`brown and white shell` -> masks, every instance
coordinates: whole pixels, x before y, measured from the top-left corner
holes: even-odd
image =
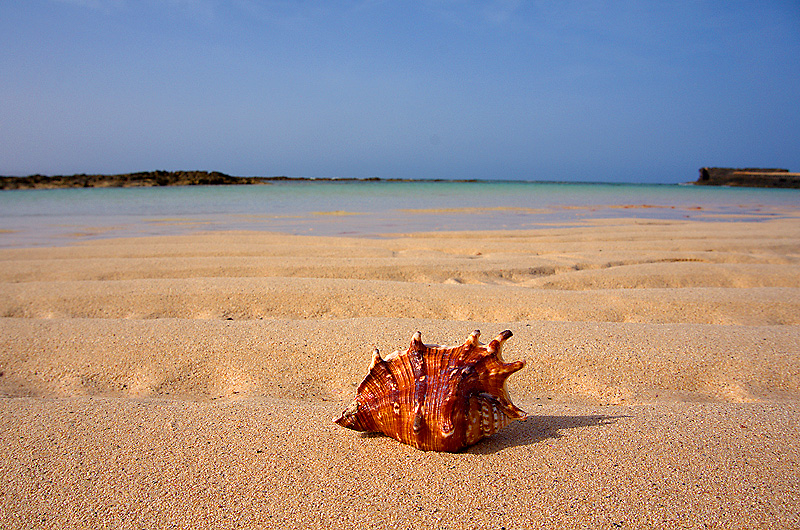
[[[486,346],[479,342],[480,331],[472,332],[463,345],[450,348],[422,343],[419,330],[414,334],[409,349],[403,353],[397,351],[383,359],[376,348],[368,374],[357,390],[356,398],[335,422],[342,426],[359,431],[381,432],[402,442],[423,450],[455,452],[493,434],[514,420],[526,418],[526,413],[512,403],[505,388],[505,381],[510,375],[524,367],[525,360],[505,364],[501,357],[502,344],[513,334],[508,330],[503,331]]]

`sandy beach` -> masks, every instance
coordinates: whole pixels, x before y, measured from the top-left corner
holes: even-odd
[[[99,240],[57,247],[0,249],[0,527],[5,528],[683,528],[799,528],[800,520],[800,219],[797,211],[785,218],[755,222],[622,219],[589,221],[572,227],[525,231],[416,233],[375,238],[318,237],[252,232],[234,232]],[[423,452],[384,436],[357,433],[332,423],[352,399],[377,346],[384,355],[406,347],[417,329],[425,342],[460,345],[474,328],[487,340],[506,328],[514,333],[504,347],[505,360],[527,359],[527,366],[508,380],[508,393],[530,417],[457,454]]]

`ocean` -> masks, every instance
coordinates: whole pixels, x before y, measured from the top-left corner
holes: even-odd
[[[266,185],[106,188],[0,191],[0,248],[60,245],[101,238],[181,234],[206,231],[251,230],[313,235],[338,235],[368,237],[423,231],[538,229],[548,227],[572,226],[600,218],[682,219],[705,220],[760,220],[788,215],[800,205],[800,190],[710,187],[679,185],[609,184],[503,181],[279,181]]]

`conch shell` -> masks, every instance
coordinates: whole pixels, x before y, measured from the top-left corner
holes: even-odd
[[[486,346],[479,342],[480,331],[472,332],[463,345],[450,348],[422,343],[419,330],[414,334],[409,349],[403,353],[397,351],[383,359],[375,348],[368,375],[357,389],[357,397],[335,422],[342,426],[359,431],[381,432],[399,441],[423,450],[455,452],[493,434],[514,420],[526,418],[527,414],[512,403],[505,388],[505,381],[510,375],[524,367],[525,360],[505,364],[501,357],[502,344],[513,334],[508,330],[503,331]]]

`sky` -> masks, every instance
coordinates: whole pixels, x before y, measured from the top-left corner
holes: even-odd
[[[485,179],[675,183],[695,180],[701,166],[781,167],[800,172],[800,1],[597,1],[343,0],[339,1],[171,0],[0,0],[0,175],[115,173],[157,170],[214,170],[241,176]]]

